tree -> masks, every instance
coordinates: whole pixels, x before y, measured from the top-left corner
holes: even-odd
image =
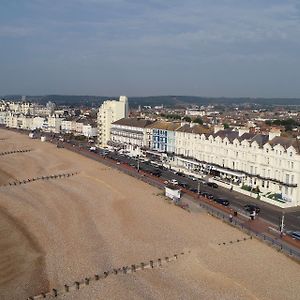
[[[224,129],[229,129],[230,128],[228,123],[224,123],[224,125],[223,123]]]
[[[292,131],[293,130],[293,126],[290,124],[286,124],[285,127],[285,131]]]
[[[266,120],[265,123],[266,125],[271,126],[272,125],[272,121],[270,120]]]
[[[190,123],[192,121],[190,117],[186,116],[182,119],[185,121]]]
[[[192,123],[196,123],[202,125],[203,125],[203,120],[199,117],[198,117],[192,121],[194,122]]]

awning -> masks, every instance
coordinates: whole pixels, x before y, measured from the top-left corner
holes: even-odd
[[[241,177],[245,177],[246,175],[242,173],[229,170],[218,167],[212,167],[212,170],[215,170],[220,172],[223,173],[234,176]]]
[[[164,153],[162,152],[154,152],[156,151],[147,150],[146,153],[152,154],[153,155],[160,156]]]
[[[201,164],[195,161],[186,159],[185,158],[177,157],[177,159],[178,159],[185,162],[193,164],[200,166]]]

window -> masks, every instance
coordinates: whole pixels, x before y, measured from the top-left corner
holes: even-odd
[[[286,174],[286,183],[289,183],[289,174]]]

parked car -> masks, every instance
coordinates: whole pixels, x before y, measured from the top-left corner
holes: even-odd
[[[172,179],[169,181],[171,184],[178,185],[178,181],[175,179]]]
[[[214,199],[214,196],[211,194],[207,192],[203,192],[199,193],[202,194],[200,195],[209,199]]]
[[[185,182],[179,182],[178,185],[180,185],[182,187],[187,189],[189,187],[187,183]]]
[[[218,188],[218,184],[217,184],[213,182],[207,182],[207,185],[214,188]]]
[[[159,177],[161,176],[161,172],[158,168],[158,170],[152,170],[150,171],[151,175],[153,175]]]
[[[214,198],[214,201],[225,206],[228,206],[230,204],[228,200],[220,198],[216,198],[215,200]]]
[[[290,233],[289,233],[292,237],[293,238],[297,240],[300,240],[300,231],[294,231]]]
[[[198,189],[196,188],[190,188],[190,191],[196,193],[198,193]]]
[[[176,175],[184,177],[186,175],[182,172],[179,172],[179,171],[175,173]]]
[[[197,177],[196,179],[193,175],[189,175],[188,178],[194,181],[198,180],[197,179]]]
[[[256,211],[254,212],[258,213],[260,212],[260,208],[258,206],[251,204],[247,204],[244,206],[244,210],[250,212]]]

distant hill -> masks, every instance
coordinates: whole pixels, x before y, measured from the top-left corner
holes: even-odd
[[[218,98],[210,97],[186,96],[180,96],[171,95],[167,96],[159,96],[137,97],[129,97],[129,103],[131,107],[138,107],[139,105],[156,106],[160,105],[169,106],[181,106],[189,104],[202,105],[214,104],[215,105],[227,105],[248,104],[252,105],[257,104],[263,106],[283,105],[284,106],[300,106],[300,98],[241,98],[232,98],[222,97]],[[58,105],[96,107],[100,106],[104,100],[111,99],[118,99],[118,97],[96,96],[84,95],[80,96],[76,95],[47,95],[43,96],[26,96],[26,100],[43,104],[45,104],[49,101],[55,102]],[[21,100],[21,95],[8,95],[3,97],[5,99]]]

